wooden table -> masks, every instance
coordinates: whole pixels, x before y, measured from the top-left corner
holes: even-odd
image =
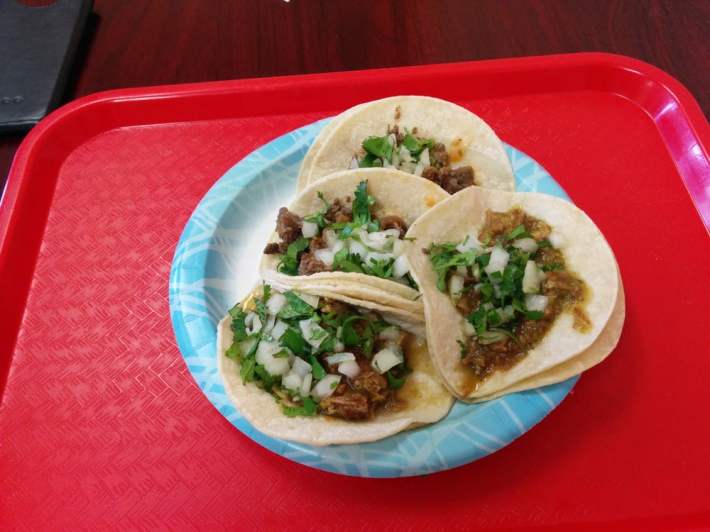
[[[655,64],[681,80],[695,96],[706,114],[710,111],[710,0],[399,0],[390,2],[370,0],[142,0],[95,0],[94,12],[82,42],[65,100],[113,88],[369,68],[582,51],[605,51],[628,55]],[[3,182],[22,135],[0,136],[0,178]]]

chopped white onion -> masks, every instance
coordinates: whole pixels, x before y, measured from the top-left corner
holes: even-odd
[[[260,318],[256,313],[250,312],[245,319],[246,330],[248,334],[253,334],[261,331],[263,325]]]
[[[372,251],[367,253],[364,262],[368,265],[375,261],[389,260],[393,258],[392,254]]]
[[[342,351],[345,347],[343,342],[339,340],[337,340],[334,344],[334,348],[333,346],[334,351],[338,352]]]
[[[396,278],[401,278],[405,276],[410,270],[408,262],[404,255],[401,255],[395,259],[393,266],[393,276]]]
[[[327,229],[323,231],[323,235],[322,235],[326,243],[326,245],[330,248],[332,248],[338,240],[338,237],[334,230],[331,229]]]
[[[275,340],[279,340],[283,335],[288,328],[288,325],[284,322],[280,320],[277,320],[274,325],[270,333],[270,334]]]
[[[464,286],[464,277],[457,274],[455,274],[450,276],[449,283],[449,293],[452,298],[457,299],[461,297]]]
[[[333,365],[346,361],[355,360],[354,354],[349,352],[339,352],[341,353],[336,353],[326,356],[325,359],[328,364]]]
[[[502,247],[497,246],[493,248],[488,265],[485,268],[486,273],[490,275],[491,274],[497,272],[502,272],[508,264],[509,255]]]
[[[399,152],[399,157],[402,162],[408,163],[412,161],[411,153],[409,151],[404,145],[400,145],[398,152]]]
[[[255,343],[256,343],[257,339],[256,337],[252,337],[245,340],[241,342],[239,342],[239,349],[242,354],[245,355],[250,352]]]
[[[380,331],[378,335],[379,338],[385,340],[389,341],[398,342],[401,336],[401,331],[399,327],[393,326],[388,326]]]
[[[313,377],[311,373],[309,373],[304,376],[303,375],[301,387],[300,389],[301,395],[305,396],[309,395]]]
[[[290,390],[300,392],[300,388],[302,383],[302,377],[294,372],[291,372],[282,378],[282,385],[286,388]]]
[[[344,248],[345,246],[345,242],[341,240],[337,240],[331,250],[333,254],[334,255]]]
[[[420,160],[417,164],[413,172],[414,175],[421,176],[425,167],[421,159]]]
[[[356,156],[352,156],[354,157],[352,158],[349,166],[349,169],[358,169],[359,167],[359,162]]]
[[[544,311],[548,304],[548,297],[543,295],[533,294],[529,294],[525,296],[525,304],[527,309],[531,311]]]
[[[338,365],[338,372],[352,379],[354,379],[360,372],[360,368],[358,364],[355,360],[349,360],[343,362]]]
[[[422,152],[420,156],[420,162],[422,163],[423,167],[427,167],[431,165],[430,162],[430,158],[429,149],[427,148],[422,151]]]
[[[319,301],[319,297],[320,296],[303,293],[298,293],[298,297],[305,302],[310,306],[314,308],[317,308]]]
[[[263,327],[263,331],[267,333],[268,333],[272,330],[275,325],[276,320],[276,316],[272,315],[268,315],[266,323]]]
[[[468,251],[473,250],[481,249],[482,245],[481,244],[473,233],[467,235],[466,239],[461,243],[456,246],[457,251],[463,253]]]
[[[358,255],[361,259],[365,257],[367,253],[367,248],[361,243],[355,240],[349,240],[349,250],[351,254]]]
[[[332,250],[327,249],[319,249],[314,252],[315,258],[319,260],[328,266],[332,266],[334,259],[334,254]]]
[[[319,231],[319,227],[317,223],[307,221],[303,221],[301,230],[302,230],[303,237],[308,238],[312,238],[317,235]]]
[[[379,251],[382,251],[391,246],[395,239],[399,237],[399,229],[390,229],[368,233],[365,228],[361,228],[359,232],[360,241],[366,246],[371,249]]]
[[[298,321],[304,339],[312,346],[318,348],[322,342],[326,339],[328,335],[326,331],[321,327],[312,319]]]
[[[565,238],[557,231],[552,231],[548,236],[548,240],[553,247],[558,249],[564,246],[566,242]]]
[[[539,270],[539,269],[534,261],[527,261],[522,282],[522,289],[525,294],[534,294],[539,292],[541,282],[545,277],[543,272]]]
[[[311,393],[316,399],[321,400],[331,395],[340,382],[342,378],[340,375],[336,375],[328,374],[315,385]]]
[[[394,240],[393,247],[393,253],[395,257],[398,257],[403,254],[406,250],[407,241],[397,238],[398,239]]]
[[[286,297],[282,294],[278,292],[272,293],[267,302],[266,305],[269,314],[273,315],[277,315],[280,311],[287,303]]]
[[[470,322],[466,320],[464,323],[463,327],[464,333],[466,336],[472,336],[476,335],[476,332],[474,327]]]
[[[372,360],[372,366],[378,373],[382,374],[384,373],[393,367],[404,362],[403,356],[401,352],[391,347],[386,347],[375,354]]]
[[[294,358],[292,367],[291,371],[297,374],[301,377],[303,377],[307,374],[311,373],[312,369],[311,365],[307,362],[301,358],[296,356]]]
[[[526,253],[532,253],[537,252],[538,246],[535,240],[531,238],[523,238],[515,240],[512,244],[512,246],[517,248]]]
[[[392,156],[391,157],[392,161],[391,162],[392,166],[396,168],[399,167],[400,161],[399,155],[397,150],[393,150]]]
[[[289,357],[274,357],[275,354],[285,349],[275,343],[267,342],[262,339],[256,351],[256,362],[263,365],[266,371],[270,374],[274,376],[284,375],[289,371],[290,363]]]

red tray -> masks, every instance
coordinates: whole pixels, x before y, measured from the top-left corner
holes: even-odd
[[[577,524],[590,528],[609,525],[643,528],[710,524],[710,426],[708,419],[710,248],[702,217],[710,221],[709,129],[697,104],[679,82],[645,63],[609,54],[582,54],[115,91],[83,98],[56,111],[29,134],[16,155],[0,210],[0,357],[4,387],[0,412],[0,524],[15,529],[276,527],[391,528],[507,528]],[[214,181],[248,152],[274,137],[362,101],[401,93],[430,94],[462,103],[491,123],[503,139],[541,162],[603,230],[617,254],[626,287],[628,316],[619,348],[607,362],[585,374],[570,397],[545,421],[505,449],[471,465],[426,477],[388,481],[340,477],[294,464],[269,452],[235,430],[209,403],[190,378],[174,343],[168,312],[168,272],[175,244],[190,212]]]

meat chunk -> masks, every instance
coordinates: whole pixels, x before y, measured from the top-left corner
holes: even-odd
[[[302,218],[296,214],[291,212],[283,206],[278,213],[276,228],[280,238],[285,244],[289,244],[298,239],[301,236]]]
[[[282,252],[280,243],[274,242],[273,242],[266,244],[266,245],[263,251],[264,254],[281,254]]]
[[[390,396],[390,392],[386,378],[382,375],[373,370],[368,361],[361,358],[358,362],[360,366],[360,372],[351,384],[355,390],[366,393],[373,405],[377,406],[386,402]]]
[[[460,311],[463,316],[467,316],[473,312],[477,308],[480,297],[478,293],[473,290],[468,290],[464,292],[456,303],[456,308]]]
[[[309,243],[309,249],[312,251],[328,247],[324,237],[321,235],[312,238]]]
[[[407,226],[405,222],[401,217],[394,215],[389,215],[383,217],[380,221],[380,225],[381,229],[385,230],[390,229],[396,229],[400,232],[400,237],[404,237],[407,230]]]
[[[343,394],[337,394],[338,390],[332,395],[322,400],[319,405],[321,410],[324,414],[350,420],[360,420],[369,418],[371,411],[367,396],[363,393],[345,388]]]
[[[464,166],[454,169],[447,167],[442,169],[439,179],[439,183],[442,188],[449,193],[453,194],[465,188],[475,184],[474,177],[474,172],[472,166]]]
[[[447,166],[451,163],[445,146],[441,143],[436,143],[430,150],[430,157],[431,165],[438,168],[442,168]]]
[[[573,301],[582,300],[584,293],[584,285],[582,281],[566,271],[551,271],[546,274],[546,278],[543,282],[543,293],[548,296],[551,295],[562,298],[565,301]]]
[[[479,241],[484,242],[489,242],[497,237],[506,235],[519,225],[523,224],[525,216],[524,212],[520,208],[515,208],[507,212],[495,212],[490,210],[486,211],[485,223],[479,234]]]
[[[309,275],[320,272],[330,271],[330,267],[315,257],[313,253],[308,252],[301,254],[298,271],[299,275]]]
[[[347,203],[339,198],[336,198],[327,210],[325,217],[333,223],[347,223],[352,221],[352,209]]]

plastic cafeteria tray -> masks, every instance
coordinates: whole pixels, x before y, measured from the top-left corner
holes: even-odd
[[[32,130],[16,154],[0,209],[0,363],[0,529],[152,529],[285,528],[384,529],[575,527],[673,528],[710,525],[710,473],[708,416],[710,249],[706,225],[710,219],[710,129],[696,102],[678,82],[652,66],[624,57],[602,54],[580,54],[114,91],[86,97],[57,110]],[[506,448],[471,465],[429,476],[391,480],[348,478],[297,465],[267,451],[233,428],[209,403],[191,379],[174,342],[168,310],[168,270],[180,232],[196,204],[218,177],[256,147],[282,134],[363,101],[395,94],[429,94],[461,103],[487,120],[504,140],[539,161],[601,228],[617,254],[627,295],[627,319],[620,345],[608,360],[585,374],[567,399],[539,425]]]

